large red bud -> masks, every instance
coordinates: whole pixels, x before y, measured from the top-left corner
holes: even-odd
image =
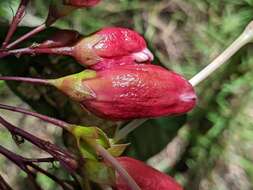
[[[104,118],[114,120],[126,120],[140,118],[151,118],[163,116],[176,115],[183,114],[193,109],[196,103],[196,95],[193,88],[189,82],[180,75],[156,65],[146,64],[134,64],[130,65],[118,66],[107,70],[93,71],[87,70],[82,73],[88,72],[90,78],[87,78],[86,74],[79,73],[78,75],[83,77],[65,77],[59,80],[53,80],[53,84],[70,96],[80,102],[82,105],[93,113]]]
[[[141,35],[134,31],[126,28],[114,27],[105,28],[97,32],[90,36],[85,38],[76,44],[74,48],[74,56],[81,64],[91,66],[91,68],[97,70],[102,69],[109,68],[115,65],[123,65],[127,63],[133,63],[133,61],[137,62],[142,63],[153,60],[153,55],[148,49],[146,43],[144,39]]]
[[[183,190],[183,188],[171,177],[154,169],[140,161],[137,160],[129,157],[119,157],[117,159],[139,186],[142,190]],[[116,181],[116,190],[131,190],[122,178],[118,175]]]

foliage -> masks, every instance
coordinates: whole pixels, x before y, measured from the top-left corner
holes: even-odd
[[[128,140],[132,142],[127,154],[142,160],[146,160],[159,151],[183,130],[188,129],[184,137],[188,140],[184,153],[168,171],[185,184],[185,188],[190,190],[201,189],[219,189],[223,190],[230,189],[253,189],[253,156],[251,152],[253,146],[252,111],[252,90],[253,70],[252,45],[248,45],[235,55],[228,65],[224,67],[198,87],[199,101],[198,108],[187,116],[153,119],[148,121],[131,134]],[[177,71],[189,78],[195,74],[206,65],[234,39],[238,36],[248,22],[252,19],[253,1],[249,0],[234,1],[228,0],[218,0],[158,1],[152,0],[148,1],[132,0],[111,1],[107,0],[101,5],[94,9],[84,10],[79,10],[63,20],[56,22],[56,27],[76,29],[80,32],[87,35],[104,26],[113,25],[133,28],[143,34],[156,55],[156,63]],[[43,87],[34,87],[28,85],[11,82],[7,85],[20,97],[37,111],[52,116],[76,123],[100,126],[113,134],[116,127],[115,123],[102,120],[87,113],[81,112],[79,107],[51,88]],[[0,61],[0,71],[6,75],[56,77],[80,71],[80,67],[71,58],[46,56],[32,57],[24,56],[20,58],[8,57]],[[46,17],[48,2],[37,0],[32,2],[27,19],[36,18],[40,19]],[[0,1],[0,21],[4,22],[11,17],[8,2]],[[38,35],[30,41],[40,41],[51,32],[50,30]],[[37,180],[41,183],[52,184],[48,179],[40,176]],[[0,34],[2,39],[5,34],[5,27],[1,26]],[[10,1],[12,7],[18,6],[17,0]],[[24,32],[28,28],[22,28],[18,30],[18,35]],[[55,189],[55,185],[48,185],[47,189]]]

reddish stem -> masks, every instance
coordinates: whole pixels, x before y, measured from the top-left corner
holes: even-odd
[[[70,128],[71,124],[68,123],[61,120],[57,119],[44,115],[34,112],[27,110],[22,108],[16,107],[0,104],[0,109],[3,109],[12,111],[21,113],[32,116],[38,118],[42,120],[50,123],[60,127],[66,130],[67,130]]]
[[[62,187],[62,189],[68,190],[72,190],[72,188],[68,185],[64,183],[65,182],[48,172],[36,165],[31,162],[27,162],[28,159],[18,155],[12,152],[0,145],[0,154],[4,155],[6,158],[10,160],[14,163],[21,169],[27,173],[27,174],[32,176],[35,174],[34,171],[31,171],[28,166],[32,167],[34,169],[38,172],[39,172],[45,175],[50,178]]]
[[[7,49],[10,49],[14,47],[25,40],[32,37],[33,36],[38,33],[46,29],[47,28],[45,24],[42,24],[38,26],[31,31],[22,36],[13,42],[6,46]]]
[[[50,85],[48,81],[44,79],[39,79],[26,77],[22,77],[8,76],[2,76],[1,75],[0,80],[9,81],[17,81],[29,83],[36,84]]]
[[[12,50],[1,51],[0,54],[0,58],[7,57],[5,56],[12,55],[17,55],[19,56],[23,54],[30,54],[34,55],[39,54],[50,54],[63,55],[67,55],[71,56],[73,53],[73,47],[66,47],[48,48],[36,48],[26,47],[28,48],[24,48]]]
[[[54,144],[48,141],[46,141],[35,136],[21,129],[16,127],[10,123],[0,116],[0,122],[11,134],[16,135],[24,139],[25,139],[39,148],[45,151],[51,155],[62,164],[63,167],[67,169],[70,173],[74,172],[77,168],[78,164],[74,155],[71,154]]]
[[[2,47],[5,48],[9,42],[14,33],[15,32],[18,25],[22,20],[25,13],[25,8],[26,10],[27,5],[29,2],[29,0],[21,0],[21,1],[15,16],[14,16],[11,24],[6,37],[3,43]]]

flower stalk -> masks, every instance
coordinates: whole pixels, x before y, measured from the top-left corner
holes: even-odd
[[[16,13],[15,16],[14,16],[10,26],[8,32],[4,41],[2,45],[2,48],[6,48],[6,47],[8,44],[11,38],[16,30],[18,25],[22,20],[24,16],[26,8],[30,0],[21,0],[20,4]]]
[[[67,184],[62,180],[53,175],[36,165],[28,159],[18,155],[12,152],[0,145],[0,153],[10,160],[30,176],[32,176],[34,183],[35,181],[34,176],[36,176],[36,172],[39,172],[45,175],[54,181],[59,185],[61,186],[63,190],[73,190],[73,188],[68,184]],[[30,169],[33,168],[33,170]]]

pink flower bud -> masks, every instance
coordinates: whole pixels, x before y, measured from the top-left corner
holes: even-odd
[[[64,0],[64,4],[72,6],[81,7],[87,7],[94,6],[100,2],[102,0]]]
[[[183,188],[172,178],[171,177],[152,168],[139,161],[129,157],[119,157],[117,159],[139,186],[142,190],[183,190]],[[131,190],[122,178],[118,175],[116,181],[116,190]]]
[[[132,65],[117,66],[110,69],[102,70],[96,72],[87,70],[81,73],[52,81],[51,84],[57,87],[74,99],[78,101],[86,108],[95,114],[106,119],[117,120],[126,120],[140,118],[150,118],[163,116],[183,114],[191,110],[196,105],[196,95],[193,88],[190,83],[181,76],[173,72],[167,70],[159,66],[148,64],[130,64]]]
[[[153,54],[149,50],[143,37],[135,31],[124,28],[113,27],[109,28],[105,28],[91,35],[91,36],[80,39],[77,32],[69,31],[65,30],[58,32],[54,36],[47,40],[42,44],[37,47],[23,48],[22,49],[10,50],[6,52],[0,52],[0,58],[8,55],[15,54],[15,55],[30,54],[34,55],[37,54],[49,54],[66,55],[74,57],[80,64],[93,69],[94,70],[99,70],[108,69],[112,67],[122,65],[126,65],[138,63],[149,63],[154,59]]]
[[[141,63],[153,60],[153,55],[148,49],[146,43],[144,39],[141,35],[134,31],[129,29],[116,27],[109,28],[105,28],[97,32],[90,36],[85,38],[75,45],[74,50],[74,57],[82,64],[90,66],[94,69],[98,70],[99,69],[103,69],[113,66],[113,64],[120,65],[124,65],[124,63],[132,63],[133,61]],[[132,61],[124,61],[126,60],[134,60]]]

